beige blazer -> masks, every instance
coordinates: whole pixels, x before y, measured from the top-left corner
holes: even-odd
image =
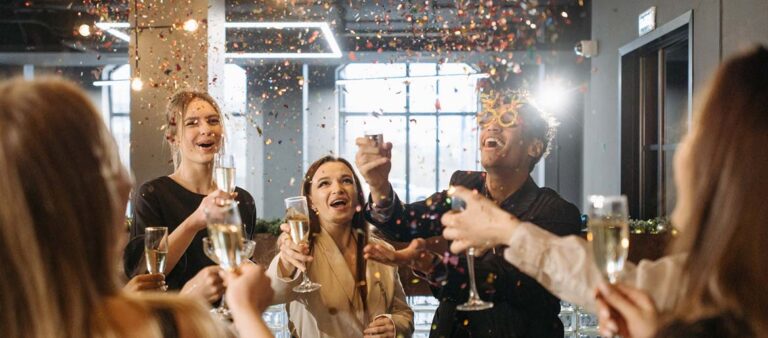
[[[276,293],[272,304],[287,303],[288,315],[297,336],[302,338],[321,337],[350,338],[363,336],[363,332],[373,318],[384,315],[391,318],[395,326],[397,337],[411,337],[414,330],[413,321],[413,312],[406,303],[405,294],[397,274],[397,268],[371,261],[367,261],[367,298],[369,310],[368,319],[364,313],[360,297],[356,294],[354,278],[336,244],[327,232],[323,228],[316,238],[313,251],[314,261],[308,266],[308,277],[323,286],[317,291],[303,294],[293,292],[292,288],[300,283],[302,279],[298,271],[292,276],[284,276],[279,272],[279,254],[272,261],[267,272],[272,280],[272,287]],[[370,243],[389,244],[371,236]]]

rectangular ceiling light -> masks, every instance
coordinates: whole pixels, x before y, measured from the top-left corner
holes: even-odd
[[[326,53],[225,53],[225,57],[236,59],[300,59],[323,58],[341,58],[342,54],[339,46],[328,23],[324,22],[225,22],[224,28],[253,28],[257,29],[262,28],[280,29],[301,28],[316,28],[321,30],[332,52]],[[104,22],[94,23],[98,28],[107,32],[125,41],[130,41],[130,36],[121,31],[117,28],[130,28],[130,24],[126,22],[116,22],[110,23]]]
[[[346,85],[358,83],[364,81],[377,81],[398,82],[402,82],[406,81],[410,82],[443,80],[454,79],[460,79],[475,80],[489,78],[489,73],[472,73],[470,74],[458,74],[436,75],[419,76],[399,77],[373,78],[349,79],[337,80],[335,85]]]
[[[128,42],[130,41],[129,35],[121,31],[117,30],[117,28],[130,28],[129,23],[125,22],[113,22],[111,23],[103,22],[94,23],[98,28],[111,34],[118,38]]]
[[[300,53],[296,52],[292,53],[241,53],[237,52],[233,53],[225,53],[225,58],[242,59],[301,59],[324,58],[341,58],[342,54],[339,46],[327,22],[226,22],[224,28],[231,28],[280,29],[303,28],[316,28],[321,30],[332,52],[324,53]]]

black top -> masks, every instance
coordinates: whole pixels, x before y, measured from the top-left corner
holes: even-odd
[[[166,226],[172,232],[188,217],[197,209],[205,196],[189,191],[167,176],[162,176],[141,185],[133,200],[133,224],[130,230],[131,234],[131,239],[127,245],[124,254],[124,263],[125,271],[129,278],[142,273],[146,273],[143,259],[144,251],[144,228],[151,226]],[[202,246],[202,238],[208,237],[205,229],[198,232],[174,268],[166,277],[166,283],[170,289],[181,289],[185,283],[196,275],[203,267],[216,264],[204,254]],[[248,192],[238,187],[236,189],[240,215],[245,227],[246,232],[245,237],[250,239],[253,233],[256,220],[256,210],[254,200]]]
[[[660,330],[655,337],[659,338],[744,338],[757,337],[751,329],[748,322],[730,313],[724,313],[719,315],[698,320],[691,323],[687,323],[680,321],[675,321]]]
[[[559,300],[534,280],[507,262],[503,256],[503,250],[488,251],[481,257],[477,257],[475,263],[477,288],[482,299],[495,303],[491,310],[471,312],[456,311],[456,306],[468,300],[468,278],[465,255],[449,255],[434,274],[445,274],[446,281],[432,285],[433,295],[441,301],[434,318],[430,337],[563,337],[563,326],[558,316],[560,309]],[[564,200],[554,190],[538,187],[530,177],[520,189],[507,198],[499,207],[523,220],[532,222],[542,228],[560,236],[580,233],[580,212],[574,205]],[[443,191],[434,194],[426,200],[405,205],[395,196],[392,216],[383,224],[375,221],[370,215],[371,205],[367,206],[366,218],[386,235],[398,241],[409,241],[415,238],[423,238],[441,235],[443,227],[439,220],[442,214],[450,210],[450,203],[446,200],[447,194]],[[450,184],[475,189],[487,196],[484,172],[457,171],[451,177]]]

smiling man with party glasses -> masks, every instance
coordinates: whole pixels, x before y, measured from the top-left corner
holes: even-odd
[[[431,337],[563,337],[563,326],[558,316],[560,309],[559,300],[535,281],[504,260],[501,250],[480,250],[475,263],[476,279],[480,298],[494,304],[493,308],[484,311],[468,312],[457,311],[456,307],[468,299],[468,277],[465,256],[443,257],[423,249],[423,238],[441,235],[443,227],[439,217],[451,209],[450,199],[445,191],[437,192],[426,200],[404,205],[392,189],[388,178],[391,167],[391,142],[379,147],[366,138],[358,138],[356,164],[370,187],[371,194],[365,211],[369,221],[394,240],[412,242],[408,248],[395,252],[373,247],[366,250],[367,257],[392,264],[411,265],[430,282],[434,296],[441,301],[433,320]],[[464,186],[492,199],[502,208],[523,220],[532,221],[544,229],[561,236],[575,234],[580,231],[580,213],[574,205],[564,200],[554,190],[538,187],[529,174],[535,166],[547,153],[554,134],[555,122],[536,107],[525,92],[505,90],[490,90],[481,94],[482,109],[477,118],[480,135],[481,162],[485,172],[457,171],[451,176],[450,185]]]

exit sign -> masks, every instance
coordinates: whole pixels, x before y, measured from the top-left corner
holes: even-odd
[[[645,11],[639,15],[638,20],[638,31],[640,36],[647,34],[655,29],[656,21],[656,7],[654,6]]]

